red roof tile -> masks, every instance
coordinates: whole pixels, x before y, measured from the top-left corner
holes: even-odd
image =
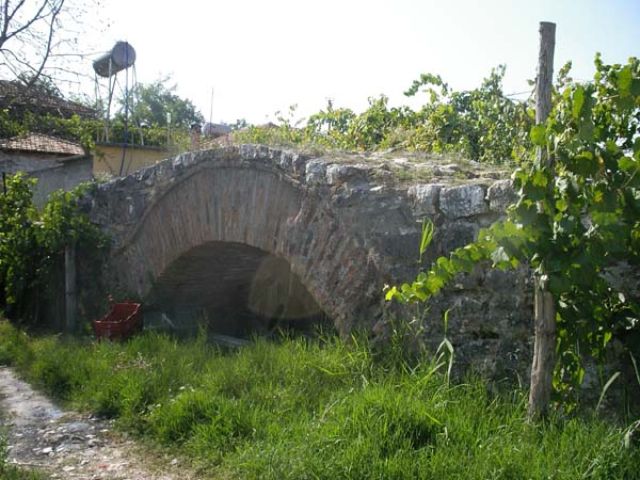
[[[85,155],[84,149],[78,144],[59,138],[36,133],[32,133],[25,136],[15,137],[0,141],[0,149],[6,151],[16,151],[29,152],[46,153],[77,156],[76,155]]]

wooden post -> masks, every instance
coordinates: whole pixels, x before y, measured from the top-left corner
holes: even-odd
[[[66,330],[69,334],[75,332],[76,326],[76,312],[77,308],[76,287],[76,253],[75,244],[65,246],[65,304]]]
[[[556,24],[549,22],[540,22],[539,30],[540,36],[540,41],[538,65],[538,70],[536,80],[536,123],[541,123],[545,122],[551,110],[553,70]]]
[[[528,415],[531,420],[543,416],[547,413],[551,398],[553,374],[556,360],[556,311],[555,302],[552,295],[548,292],[541,276],[535,277],[534,321],[535,335],[528,410]],[[539,30],[540,34],[540,44],[538,70],[536,81],[536,124],[545,122],[551,109],[551,103],[554,49],[555,45],[555,23],[541,22]],[[553,167],[553,158],[547,154],[546,148],[538,147],[537,158],[540,166]]]

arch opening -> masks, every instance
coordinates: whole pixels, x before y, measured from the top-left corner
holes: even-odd
[[[333,322],[321,309],[311,294],[295,274],[286,260],[254,247],[239,243],[213,241],[193,248],[171,263],[156,280],[145,300],[145,324],[153,329],[169,330],[182,335],[190,335],[204,325],[210,335],[246,338],[254,335],[269,336],[281,330],[291,331],[299,334],[314,334],[319,326],[323,328],[333,328]]]

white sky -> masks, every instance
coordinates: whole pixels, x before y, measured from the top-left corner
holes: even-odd
[[[241,117],[255,123],[263,123],[278,110],[286,111],[289,105],[298,104],[297,117],[305,116],[325,106],[328,98],[334,99],[334,105],[359,111],[366,107],[368,96],[389,95],[392,104],[409,103],[402,93],[423,72],[438,73],[455,89],[474,88],[499,63],[507,64],[505,93],[528,91],[526,80],[534,77],[537,58],[539,20],[557,22],[555,70],[571,58],[574,63],[573,78],[586,79],[591,78],[594,53],[599,50],[607,63],[623,62],[630,56],[640,56],[640,0],[440,0],[325,0],[312,2],[304,0],[230,0],[226,1],[104,0],[101,15],[110,21],[100,38],[89,41],[108,51],[117,40],[128,40],[137,51],[137,81],[149,83],[166,74],[171,74],[181,96],[191,99],[208,120],[211,92],[214,87],[213,122],[232,122]],[[87,58],[85,68],[91,73],[91,63]]]

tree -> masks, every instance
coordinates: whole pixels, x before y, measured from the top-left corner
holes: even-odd
[[[137,85],[132,93],[133,100],[130,106],[130,119],[133,124],[139,126],[143,125],[152,126],[167,126],[167,114],[171,115],[171,125],[187,129],[194,123],[204,123],[204,118],[190,100],[181,98],[175,92],[177,85],[166,86],[170,83],[170,77],[165,77],[147,85],[143,84]],[[121,99],[122,110],[118,115],[119,119],[124,117],[125,99]]]
[[[65,4],[65,0],[42,0],[36,3],[20,0],[16,1],[4,0],[0,2],[0,51],[2,55],[2,66],[10,70],[16,77],[26,73],[30,78],[29,85],[35,83],[42,73],[54,47],[55,36],[58,25],[57,21]]]
[[[87,63],[88,52],[95,51],[97,47],[90,36],[82,35],[85,31],[98,31],[104,23],[104,19],[97,14],[100,10],[100,0],[0,0],[0,79],[16,80],[27,87],[69,83],[76,91],[80,76],[84,76],[88,79],[94,77],[83,74],[78,62]]]
[[[29,89],[35,87],[38,93],[51,93],[55,96],[62,97],[62,92],[55,86],[61,82],[71,84],[76,90],[81,76],[90,77],[81,73],[82,70],[77,63],[78,59],[84,63],[88,54],[79,49],[79,38],[82,37],[84,49],[88,51],[94,51],[96,47],[88,36],[82,36],[83,32],[97,30],[105,21],[97,15],[100,5],[100,0],[0,0],[0,78],[13,80]]]
[[[90,11],[94,14],[90,17],[95,20],[98,0],[7,0],[0,0],[0,75],[6,78],[16,79],[27,87],[49,85],[64,78],[63,72],[78,76],[78,69],[69,64],[69,60],[80,57],[84,62],[84,55],[78,51],[78,38],[82,32],[94,28],[88,15]],[[91,50],[91,45],[84,46]]]
[[[34,95],[42,97],[54,97],[58,99],[63,99],[63,94],[52,78],[45,76],[39,76],[30,72],[23,72],[18,75],[17,80],[19,83],[27,87]]]

